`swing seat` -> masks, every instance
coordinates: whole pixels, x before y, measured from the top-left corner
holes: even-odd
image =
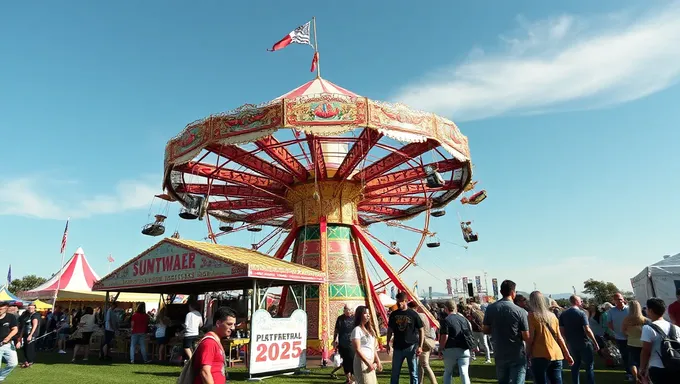
[[[233,230],[234,228],[232,225],[228,224],[223,224],[219,226],[219,230],[223,232],[229,232]]]
[[[164,234],[165,230],[165,226],[159,223],[160,222],[156,222],[154,223],[150,223],[144,226],[142,229],[141,233],[148,236],[159,236]]]
[[[433,165],[425,165],[424,168],[426,184],[429,188],[440,188],[444,186],[444,181],[442,177]]]
[[[199,216],[199,208],[197,207],[192,207],[190,208],[182,208],[180,211],[179,216],[184,219],[189,220],[194,220],[198,218]]]
[[[446,211],[444,210],[437,210],[435,211],[434,211],[430,214],[434,217],[441,217],[445,215],[446,213]]]
[[[466,234],[464,237],[464,238],[467,243],[474,242],[478,241],[478,234]]]
[[[393,249],[395,248],[390,248],[388,252],[391,255],[397,255],[399,251],[399,248]]]
[[[260,226],[251,226],[247,228],[247,231],[254,232],[258,232],[262,231],[262,227]]]
[[[190,220],[194,220],[202,216],[203,204],[206,199],[202,196],[187,195],[187,205],[180,210],[179,216],[184,219]]]
[[[429,248],[436,248],[440,246],[440,242],[438,241],[432,241],[434,242],[430,242],[426,243],[426,246]]]

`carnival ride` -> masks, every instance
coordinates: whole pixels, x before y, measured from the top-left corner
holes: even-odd
[[[316,268],[328,273],[328,282],[318,287],[309,287],[306,293],[282,290],[279,314],[292,310],[293,297],[305,297],[309,321],[309,338],[319,342],[315,345],[310,341],[310,353],[327,347],[332,337],[331,315],[340,312],[343,305],[367,305],[385,321],[386,313],[376,293],[390,283],[417,301],[417,295],[401,279],[400,275],[415,264],[422,245],[435,249],[441,244],[436,233],[430,230],[431,218],[444,217],[446,205],[474,187],[468,142],[453,122],[437,115],[411,109],[403,105],[370,100],[329,82],[317,75],[315,79],[269,102],[259,105],[247,104],[233,111],[210,116],[190,124],[167,144],[165,153],[164,198],[181,203],[181,218],[205,220],[208,240],[218,242],[226,235],[245,230],[257,235],[265,227],[273,229],[259,240],[253,241],[252,248],[258,250],[270,242],[269,253],[280,259],[290,255],[292,262]],[[401,233],[386,242],[372,229],[381,224]],[[469,225],[461,222],[464,238],[471,242]],[[410,226],[403,222],[418,217],[423,227]],[[389,257],[383,256],[373,242],[387,249]],[[414,249],[404,250],[406,244],[415,244]],[[467,202],[474,205],[483,199]]]

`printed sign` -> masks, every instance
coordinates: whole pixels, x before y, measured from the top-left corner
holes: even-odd
[[[452,290],[451,279],[446,279],[447,294],[450,295],[454,294],[453,293]]]
[[[477,293],[482,292],[481,277],[479,276],[475,276],[475,282]]]
[[[110,276],[98,283],[96,289],[109,288],[121,288],[151,285],[164,285],[192,281],[213,280],[217,278],[226,278],[246,275],[247,271],[245,269],[205,255],[168,243],[161,244],[117,270]]]
[[[498,297],[498,282],[497,278],[492,278],[492,285],[493,293],[494,297]]]
[[[250,338],[249,369],[250,374],[257,374],[297,369],[306,367],[307,321],[307,314],[302,310],[298,309],[293,312],[289,318],[272,318],[268,311],[260,309],[253,313],[252,318]]]
[[[464,290],[467,289],[468,283],[468,277],[463,277],[462,279]]]

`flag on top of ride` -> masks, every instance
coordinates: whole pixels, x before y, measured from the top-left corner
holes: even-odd
[[[65,250],[67,242],[68,235],[68,231],[69,221],[67,218],[67,221],[63,236],[62,238],[61,247],[60,253],[63,254]]]
[[[273,45],[272,49],[267,50],[273,52],[284,48],[292,43],[300,44],[309,45],[313,48],[311,43],[310,30],[311,21],[310,21],[298,27],[287,35],[282,39]]]
[[[113,263],[115,260],[114,259],[110,254],[107,258],[108,262]]]
[[[315,47],[311,43],[311,36],[310,31],[311,21],[310,21],[298,27],[276,43],[267,51],[273,52],[284,48],[293,43],[298,44],[308,45],[313,48]],[[317,67],[319,58],[318,51],[315,50],[311,65],[310,72],[314,72]]]
[[[9,266],[7,277],[7,285],[9,288],[9,284],[10,286],[12,280],[11,269],[11,263]]]

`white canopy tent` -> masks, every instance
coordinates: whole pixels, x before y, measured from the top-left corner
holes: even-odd
[[[673,256],[664,256],[663,260],[644,268],[639,274],[631,279],[631,283],[635,297],[641,304],[644,307],[647,300],[652,297],[657,297],[663,299],[667,306],[676,300],[676,290],[680,288],[680,253]]]

